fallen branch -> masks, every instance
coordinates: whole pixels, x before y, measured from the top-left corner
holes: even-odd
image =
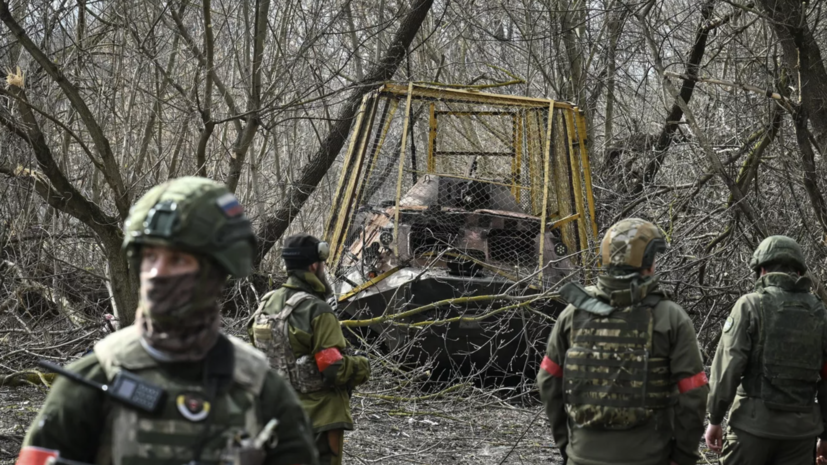
[[[417,397],[406,397],[385,395],[366,393],[355,393],[354,396],[356,397],[373,398],[397,402],[415,402],[433,399],[441,397],[446,394],[457,391],[463,388],[472,386],[470,383],[464,383],[455,385],[435,393]]]
[[[0,376],[0,387],[15,387],[25,385],[43,385],[50,388],[54,380],[57,374],[51,373],[42,373],[38,371],[24,371],[2,376]]]

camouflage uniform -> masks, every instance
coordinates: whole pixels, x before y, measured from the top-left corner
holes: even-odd
[[[58,377],[24,441],[20,463],[34,463],[40,448],[58,451],[63,459],[106,465],[184,464],[194,460],[200,464],[230,463],[241,453],[239,439],[246,436],[255,437],[272,418],[278,420],[274,441],[247,457],[256,459],[241,464],[293,465],[318,463],[308,420],[288,383],[274,370],[270,370],[265,356],[248,344],[229,336],[219,335],[202,360],[193,361],[170,361],[147,343],[138,326],[133,325],[111,334],[97,344],[93,353],[71,364],[68,369],[99,384],[109,384],[122,371],[128,371],[167,391],[159,409],[151,413],[114,402],[100,391]],[[202,265],[208,261],[215,264],[224,273],[239,277],[249,275],[254,238],[251,226],[235,198],[223,185],[201,178],[188,177],[177,179],[153,188],[132,209],[125,228],[125,247],[135,266],[140,264],[139,247],[153,245],[186,251],[197,257]],[[185,320],[204,303],[202,297],[173,308]],[[213,302],[211,310],[217,312],[217,303]]]
[[[702,433],[707,384],[693,324],[684,311],[659,289],[657,277],[643,277],[640,272],[651,267],[656,253],[665,249],[665,242],[656,226],[639,219],[628,219],[616,224],[606,233],[601,249],[605,271],[599,276],[597,285],[584,288],[574,283],[567,284],[560,293],[570,303],[560,316],[552,332],[537,380],[556,444],[570,463],[581,465],[615,464],[660,465],[673,461],[681,465],[695,464],[698,459],[698,439]]]
[[[799,464],[812,463],[816,436],[825,436],[823,422],[827,415],[827,395],[821,378],[827,368],[827,314],[820,300],[809,291],[811,284],[809,278],[781,272],[771,272],[759,276],[753,293],[742,296],[736,303],[724,326],[711,371],[711,391],[708,402],[710,424],[720,425],[729,409],[729,419],[724,443],[722,460],[724,464]],[[803,255],[797,243],[788,237],[772,236],[762,241],[752,258],[751,267],[757,272],[772,265],[784,265],[803,274],[806,270]]]
[[[251,329],[254,344],[267,354],[273,366],[277,366],[287,372],[312,423],[321,464],[342,464],[343,431],[353,429],[350,405],[350,392],[357,386],[366,382],[370,374],[370,368],[366,357],[348,354],[346,341],[336,315],[324,299],[326,288],[314,273],[299,269],[289,270],[288,280],[283,287],[264,296]],[[286,319],[286,328],[277,324],[278,317],[283,314],[290,301],[290,315]],[[285,342],[289,342],[289,355],[285,354],[280,348]],[[295,367],[298,359],[302,367]],[[300,376],[298,372],[303,372],[306,376]],[[284,342],[285,331],[287,338]]]

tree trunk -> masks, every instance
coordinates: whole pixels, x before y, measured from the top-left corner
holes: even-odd
[[[274,215],[264,219],[258,233],[259,241],[253,265],[257,267],[276,242],[281,237],[309,197],[316,188],[332,165],[346,141],[352,122],[356,115],[363,96],[377,88],[384,82],[392,78],[405,56],[409,47],[433,4],[433,0],[416,0],[402,21],[390,46],[382,59],[361,83],[357,85],[339,113],[334,124],[318,150],[304,167],[296,180],[290,187],[287,194],[280,204]]]
[[[643,172],[633,185],[632,192],[636,194],[641,192],[644,186],[654,180],[667,155],[667,151],[671,144],[675,133],[684,114],[682,107],[676,99],[665,119],[664,125],[652,150],[656,155],[646,166]],[[706,49],[707,40],[710,30],[708,23],[713,11],[715,0],[707,0],[701,8],[702,17],[698,27],[693,46],[688,55],[684,74],[688,77],[682,81],[679,98],[688,105],[693,95],[700,65]]]

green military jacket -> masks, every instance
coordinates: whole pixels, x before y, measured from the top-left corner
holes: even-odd
[[[306,355],[315,355],[332,348],[342,352],[347,346],[340,324],[332,309],[324,299],[325,286],[311,272],[290,272],[288,280],[283,287],[264,297],[261,307],[263,313],[274,315],[280,312],[289,298],[298,290],[312,294],[314,298],[304,300],[297,305],[288,319],[290,345],[297,358]],[[322,372],[325,380],[326,388],[319,391],[307,393],[297,393],[312,423],[315,433],[337,429],[354,429],[350,406],[350,392],[356,386],[368,381],[370,370],[367,359],[359,356],[351,356],[342,354],[342,358],[326,367]],[[256,333],[252,330],[252,336],[255,343]]]
[[[720,424],[729,410],[729,425],[756,436],[773,439],[804,439],[819,435],[827,439],[823,422],[827,415],[827,388],[823,381],[816,383],[818,403],[813,405],[810,411],[802,412],[786,411],[768,408],[761,398],[748,396],[742,383],[750,374],[750,367],[756,355],[756,344],[760,337],[761,318],[758,306],[760,297],[758,291],[743,296],[738,300],[725,324],[712,366],[710,380],[711,391],[708,399],[709,419],[711,424]],[[810,283],[804,278],[796,280],[784,273],[770,273],[757,280],[756,291],[765,286],[776,287],[786,292],[807,292]],[[827,361],[827,331],[823,331],[822,340],[823,361]]]
[[[577,465],[600,465],[608,463],[620,465],[664,465],[671,460],[681,465],[693,465],[699,460],[698,441],[702,434],[708,386],[693,324],[682,308],[673,301],[663,299],[653,308],[653,352],[650,357],[667,359],[670,377],[677,398],[675,403],[665,408],[655,410],[651,419],[642,425],[628,430],[613,430],[575,427],[565,409],[563,369],[566,354],[571,345],[571,335],[576,312],[583,311],[570,304],[560,315],[549,338],[546,353],[537,376],[538,388],[550,422],[555,443]],[[629,292],[629,281],[601,275],[598,286],[586,288],[587,292],[606,303],[611,303],[611,292]],[[654,285],[649,291],[656,291]]]
[[[58,450],[62,458],[89,463],[167,463],[180,465],[193,458],[196,442],[203,441],[203,429],[208,426],[214,430],[211,435],[213,441],[223,440],[221,428],[234,423],[249,424],[251,414],[256,424],[263,425],[273,418],[279,421],[276,431],[278,442],[277,447],[268,449],[264,465],[316,464],[317,459],[309,422],[298,400],[287,382],[273,369],[263,374],[255,374],[253,390],[246,389],[234,383],[226,388],[209,411],[211,416],[220,415],[227,421],[185,418],[184,413],[175,407],[180,392],[168,391],[164,407],[156,414],[138,413],[112,401],[99,391],[60,377],[54,383],[41,410],[27,433],[23,445]],[[140,343],[133,325],[107,337],[95,349],[106,347],[102,353],[86,355],[66,368],[102,385],[108,382],[112,361],[101,362],[100,355],[109,360],[108,352],[115,350],[131,352],[130,357],[149,369],[147,381],[157,384],[163,377],[170,386],[190,386],[194,391],[204,385],[204,362],[153,362]],[[136,416],[140,418],[133,425],[111,424]],[[155,444],[150,455],[145,455],[139,443]],[[202,457],[203,463],[216,463],[214,458],[205,453]],[[239,340],[233,340],[234,350],[244,350]],[[176,426],[169,431],[159,430],[161,424]],[[255,397],[251,406],[246,399],[249,392]],[[133,437],[131,440],[117,442],[119,436]],[[133,371],[140,376],[144,377],[144,370]],[[253,365],[240,367],[243,371]],[[249,351],[258,352],[250,346]],[[170,454],[165,459],[161,454]]]

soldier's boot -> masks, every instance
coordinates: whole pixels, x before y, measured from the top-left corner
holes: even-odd
[[[735,428],[727,427],[721,461],[722,465],[808,465],[814,463],[815,438],[799,439],[771,439],[756,436]]]
[[[337,429],[319,433],[316,437],[316,444],[319,454],[319,461],[320,465],[341,465],[343,453],[343,441],[344,429]]]

